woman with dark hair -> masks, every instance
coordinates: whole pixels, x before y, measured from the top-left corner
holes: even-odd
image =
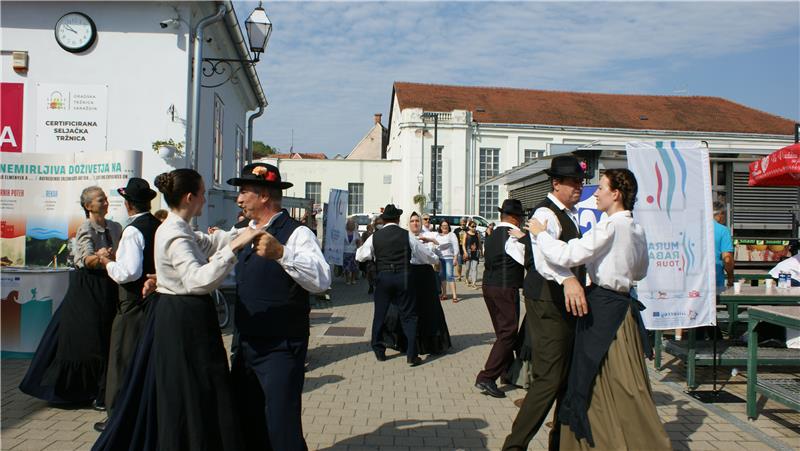
[[[93,449],[156,449],[241,450],[243,446],[231,392],[230,377],[226,354],[210,293],[220,285],[237,261],[236,252],[246,245],[262,237],[264,232],[249,228],[219,231],[209,235],[193,231],[189,223],[192,218],[200,215],[205,201],[205,185],[199,173],[190,169],[178,169],[156,177],[154,184],[163,194],[171,211],[155,234],[156,297],[149,304],[148,319],[128,373],[125,389],[118,395],[115,412]]]
[[[467,286],[474,289],[479,289],[482,287],[477,284],[478,269],[482,247],[480,236],[477,232],[477,225],[475,221],[468,221],[467,230],[464,236],[463,244],[461,249],[466,268],[465,277]]]
[[[451,341],[444,313],[438,298],[438,281],[432,265],[418,263],[412,255],[411,264],[411,281],[416,301],[416,310],[418,319],[416,340],[419,354],[444,354],[451,346]],[[383,344],[387,347],[405,353],[407,344],[400,320],[400,312],[394,304],[390,304],[386,316],[382,338]],[[435,232],[423,232],[420,217],[416,212],[412,212],[409,221],[409,233],[434,250],[438,243],[435,238]]]
[[[638,189],[634,174],[626,169],[610,169],[605,172],[595,193],[598,209],[608,214],[581,238],[572,239],[567,243],[554,239],[545,232],[546,226],[535,219],[529,220],[528,225],[547,261],[567,268],[584,264],[593,284],[587,290],[588,314],[578,317],[575,332],[574,349],[565,397],[558,414],[559,422],[569,426],[561,429],[560,449],[671,449],[670,441],[659,418],[652,396],[652,391],[644,359],[645,352],[652,356],[640,314],[643,306],[629,295],[632,286],[647,275],[648,263],[647,242],[643,228],[633,219],[632,212]]]
[[[109,205],[107,197],[99,186],[90,186],[81,191],[80,201],[87,219],[77,228],[73,250],[74,261],[77,270],[70,273],[69,288],[60,306],[55,312],[24,378],[20,385],[22,392],[54,404],[84,404],[94,401],[96,409],[103,410],[105,391],[105,375],[108,356],[111,327],[116,311],[118,288],[108,275],[99,257],[112,258],[119,243],[122,230],[121,224],[105,218]]]
[[[439,231],[434,237],[439,244],[438,249],[440,253],[440,271],[439,275],[441,282],[441,293],[440,300],[444,302],[447,298],[447,286],[449,283],[452,293],[452,299],[454,304],[459,302],[456,291],[456,284],[455,280],[454,269],[460,250],[458,239],[455,234],[451,232],[450,223],[446,220],[442,220],[439,226]]]

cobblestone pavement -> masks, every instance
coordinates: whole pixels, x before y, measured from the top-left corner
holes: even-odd
[[[450,353],[436,358],[427,357],[421,367],[409,368],[403,357],[389,350],[387,362],[377,362],[367,345],[373,309],[363,280],[353,287],[336,280],[331,303],[314,307],[303,409],[304,432],[310,449],[341,450],[499,450],[517,412],[512,400],[524,397],[524,390],[507,388],[508,398],[496,399],[479,394],[473,386],[475,376],[484,362],[494,337],[486,308],[479,292],[459,284],[462,303],[443,303],[454,346]],[[760,416],[754,423],[746,420],[744,403],[706,405],[685,394],[681,364],[665,355],[666,368],[660,372],[652,371],[651,378],[660,415],[676,449],[721,450],[800,449],[800,414],[766,399],[760,399]],[[29,364],[24,360],[2,360],[2,449],[88,450],[99,435],[92,429],[92,424],[105,416],[88,408],[69,410],[55,408],[19,392],[17,386]],[[723,388],[744,399],[745,376],[731,376],[726,369]],[[363,334],[357,337],[326,336],[329,327],[364,327]],[[546,449],[547,428],[543,428],[532,441],[529,449]],[[698,371],[698,380],[710,382],[710,372]]]

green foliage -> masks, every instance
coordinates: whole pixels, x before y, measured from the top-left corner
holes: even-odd
[[[419,212],[421,215],[424,211],[425,204],[427,203],[427,199],[425,195],[421,194],[418,194],[413,197],[413,203],[419,206]]]
[[[279,149],[266,144],[264,142],[253,140],[253,159],[260,159],[279,152]]]
[[[159,147],[164,146],[171,146],[175,148],[177,155],[183,155],[184,148],[185,146],[184,142],[176,142],[171,138],[168,140],[157,140],[152,143],[152,148],[154,151],[158,151]]]

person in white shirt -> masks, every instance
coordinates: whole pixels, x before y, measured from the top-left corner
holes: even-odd
[[[547,226],[535,218],[528,221],[528,227],[547,262],[562,266],[585,265],[592,284],[588,290],[588,312],[576,324],[575,341],[566,394],[558,413],[559,421],[568,426],[561,428],[560,448],[565,449],[671,449],[670,441],[659,418],[653,399],[644,358],[645,353],[651,355],[640,313],[642,306],[630,297],[629,292],[633,285],[646,276],[648,267],[647,240],[643,229],[631,216],[638,189],[634,174],[626,169],[610,169],[605,172],[595,193],[598,209],[608,214],[581,238],[573,238],[567,244],[545,233]]]
[[[145,318],[145,307],[142,294],[144,285],[148,274],[155,274],[154,249],[156,231],[162,222],[150,213],[151,201],[157,194],[144,179],[133,177],[128,180],[127,186],[117,189],[124,202],[129,217],[128,224],[123,231],[116,254],[116,261],[104,256],[99,259],[105,267],[109,277],[119,285],[119,298],[116,315],[112,324],[106,384],[105,404],[110,416],[113,412],[113,405],[140,337]],[[95,430],[102,432],[106,424],[105,420],[94,425]]]
[[[265,232],[253,229],[231,232],[216,231],[213,235],[193,231],[189,223],[192,217],[199,216],[205,203],[205,185],[199,173],[190,169],[178,169],[156,176],[155,183],[171,210],[165,221],[159,226],[155,235],[156,298],[149,302],[146,323],[126,377],[127,383],[115,400],[115,410],[93,449],[210,449],[228,451],[245,449],[238,416],[234,403],[226,353],[210,293],[220,285],[237,261],[236,252],[253,243],[259,258],[268,256]]]
[[[450,224],[447,220],[442,220],[439,226],[439,230],[435,238],[439,245],[440,270],[439,275],[441,283],[441,301],[447,300],[447,285],[451,288],[453,304],[459,302],[456,291],[456,277],[454,273],[454,268],[458,263],[458,257],[460,253],[460,246],[456,234],[451,232]]]
[[[292,218],[282,206],[283,190],[293,185],[282,180],[278,167],[262,163],[252,163],[243,168],[240,177],[229,179],[227,184],[239,187],[237,202],[250,222],[247,230],[264,232],[263,244],[266,258],[260,258],[255,248],[244,248],[239,252],[236,267],[237,297],[234,322],[239,341],[232,365],[238,403],[243,408],[241,417],[245,423],[245,449],[267,449],[297,451],[306,449],[301,419],[305,364],[310,332],[310,293],[323,293],[331,286],[331,270],[311,229]]]

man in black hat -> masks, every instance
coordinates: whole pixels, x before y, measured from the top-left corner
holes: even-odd
[[[525,450],[543,423],[554,402],[556,402],[556,413],[565,392],[574,336],[574,316],[582,316],[588,312],[584,291],[585,279],[585,267],[563,268],[548,263],[528,233],[511,232],[520,241],[511,245],[527,248],[526,253],[532,257],[534,268],[529,268],[523,283],[523,290],[527,315],[527,332],[531,335],[532,356],[532,382],[503,447],[504,450]],[[533,217],[543,223],[547,221],[547,233],[565,242],[580,237],[576,205],[579,201],[586,173],[585,168],[573,155],[553,157],[550,169],[544,170],[550,178],[551,190],[546,199],[535,208]],[[549,449],[558,449],[561,423],[554,417],[549,439]]]
[[[240,188],[237,203],[249,220],[249,227],[266,231],[265,237],[256,244],[257,248],[247,247],[239,252],[236,267],[237,295],[234,322],[239,342],[232,369],[238,401],[243,409],[242,418],[248,449],[268,449],[294,451],[307,449],[302,430],[301,401],[304,379],[304,367],[310,334],[309,315],[310,310],[309,293],[325,292],[331,285],[331,270],[312,231],[292,218],[282,206],[282,190],[291,187],[291,183],[283,182],[277,167],[262,163],[253,163],[243,167],[241,177],[229,179],[227,183]],[[267,257],[258,257],[256,250]]]
[[[498,210],[501,214],[500,220],[492,234],[486,236],[484,247],[485,268],[482,286],[483,297],[490,315],[496,338],[483,369],[477,376],[475,385],[482,393],[498,398],[505,398],[505,393],[498,388],[495,381],[506,373],[514,359],[513,350],[516,339],[519,320],[519,289],[522,285],[524,277],[524,253],[513,247],[506,250],[510,230],[519,231],[525,214],[521,202],[515,199],[506,199]]]
[[[150,213],[152,199],[157,195],[146,180],[134,177],[129,179],[126,187],[117,190],[122,197],[129,217],[128,224],[123,231],[116,254],[116,262],[104,256],[100,258],[110,278],[119,284],[119,301],[117,313],[112,324],[106,380],[105,406],[111,416],[115,398],[121,388],[125,374],[140,336],[144,320],[144,308],[142,292],[148,274],[155,274],[154,253],[154,239],[156,230],[162,222]],[[95,423],[95,430],[102,431],[105,427],[105,422]]]
[[[417,353],[416,337],[417,325],[416,300],[410,285],[411,257],[420,264],[434,264],[438,262],[438,258],[432,249],[423,245],[418,239],[399,226],[399,220],[403,210],[397,208],[392,204],[387,204],[380,217],[385,225],[371,235],[357,251],[356,260],[360,261],[375,260],[377,274],[374,293],[375,307],[372,328],[371,346],[378,361],[386,361],[385,348],[380,339],[388,307],[392,302],[398,307],[403,332],[407,340],[407,363],[411,366],[417,366],[422,362]]]

